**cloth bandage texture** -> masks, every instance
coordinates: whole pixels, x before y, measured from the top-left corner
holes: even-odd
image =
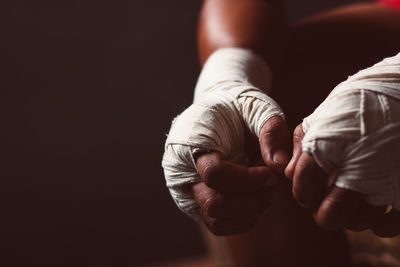
[[[218,50],[211,55],[205,64],[198,80],[195,91],[194,103],[182,113],[174,119],[166,141],[162,164],[164,171],[167,186],[176,204],[182,211],[196,220],[200,220],[197,210],[198,206],[191,192],[190,185],[200,182],[201,178],[197,172],[195,157],[197,153],[216,151],[222,153],[227,160],[245,165],[253,164],[262,161],[259,150],[258,137],[262,127],[267,120],[275,116],[285,116],[275,101],[265,93],[269,89],[271,82],[271,73],[268,66],[260,57],[249,50],[240,48],[224,48]]]
[[[303,121],[303,130],[305,134],[302,144],[302,150],[311,153],[319,165],[329,174],[336,171],[337,175],[335,183],[338,187],[344,188],[363,193],[366,201],[375,205],[393,205],[394,209],[400,210],[400,54],[393,57],[387,58],[371,67],[359,72],[337,86],[317,109]]]

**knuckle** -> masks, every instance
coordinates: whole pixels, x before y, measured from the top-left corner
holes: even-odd
[[[304,134],[302,126],[302,124],[299,124],[295,129],[293,135],[294,139],[298,139],[301,138]]]
[[[323,205],[318,212],[318,216],[316,216],[315,220],[318,225],[323,229],[328,230],[337,230],[345,226],[341,225],[340,218],[336,215],[334,213],[334,208],[333,201],[329,199],[325,199]]]
[[[267,132],[269,129],[270,131],[280,127],[282,126],[283,122],[282,118],[278,116],[277,116],[270,118],[267,122],[266,128]]]
[[[214,218],[215,218],[216,216],[217,218],[221,211],[221,205],[223,201],[223,197],[221,194],[217,193],[216,194],[206,200],[204,206],[204,212],[206,215],[206,216]]]
[[[296,166],[296,173],[300,180],[310,180],[308,179],[304,179],[313,174],[313,160],[312,156],[307,153],[304,152],[301,154]]]
[[[222,167],[220,162],[216,162],[218,163],[213,163],[205,168],[203,174],[203,178],[206,185],[212,188],[215,187],[218,182],[218,177],[220,173],[221,167]]]
[[[285,127],[286,125],[283,121],[281,117],[277,116],[270,118],[264,125],[261,131],[260,135],[265,138],[268,137],[277,135],[276,131]]]

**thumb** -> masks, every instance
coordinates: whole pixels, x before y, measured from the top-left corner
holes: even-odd
[[[294,175],[295,169],[296,166],[299,159],[302,154],[302,141],[304,137],[305,133],[304,135],[302,124],[299,124],[294,131],[293,136],[293,152],[292,157],[285,170],[285,176],[290,179],[292,180]]]
[[[285,121],[282,117],[275,116],[270,119],[266,122],[261,130],[259,138],[260,148],[263,159],[266,165],[274,170],[278,172],[283,173],[285,168],[289,161],[289,147],[290,143],[289,138],[289,131]]]

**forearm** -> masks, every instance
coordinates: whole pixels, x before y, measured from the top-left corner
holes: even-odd
[[[271,67],[274,72],[277,69],[283,60],[285,53],[286,43],[289,33],[288,25],[285,18],[283,4],[278,0],[205,0],[203,6],[200,17],[198,33],[198,44],[200,60],[203,65],[209,55],[219,48],[224,47],[241,47],[250,49],[261,55]]]

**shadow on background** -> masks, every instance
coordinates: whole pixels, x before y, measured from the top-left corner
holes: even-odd
[[[156,260],[204,253],[196,225],[176,209],[165,188],[161,166],[161,159],[166,132],[174,115],[190,103],[198,69],[195,47],[195,30],[199,1],[154,2],[138,1],[10,1],[3,9],[1,32],[2,83],[0,100],[1,136],[0,155],[1,159],[0,266],[44,265],[63,266],[130,266]]]
[[[165,187],[160,163],[166,134],[172,118],[191,103],[193,90],[199,70],[195,45],[195,32],[197,16],[201,1],[91,1],[26,1],[17,0],[3,3],[1,21],[1,45],[2,73],[0,97],[0,158],[1,162],[0,199],[0,266],[133,266],[157,261],[205,254],[199,231],[195,224],[175,207]],[[294,3],[289,11],[291,17],[313,12],[325,5],[342,4],[350,1],[328,1],[317,6],[310,1],[302,5]]]

